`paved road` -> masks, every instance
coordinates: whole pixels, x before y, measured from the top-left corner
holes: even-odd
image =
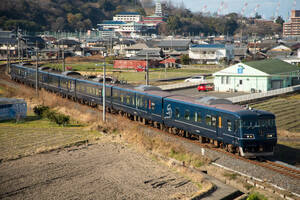
[[[242,95],[246,94],[247,93],[238,92],[234,93],[226,92],[217,92],[213,91],[207,92],[199,92],[198,93],[197,88],[185,88],[187,89],[183,89],[171,91],[169,91],[173,94],[184,95],[194,97],[210,96],[213,96],[219,98],[227,98]]]

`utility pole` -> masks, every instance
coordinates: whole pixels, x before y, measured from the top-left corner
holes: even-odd
[[[62,71],[65,71],[65,62],[64,49],[64,44],[62,39]]]
[[[38,87],[39,83],[38,82],[38,65],[39,55],[37,41],[36,43],[36,96],[38,97],[39,96]]]
[[[146,52],[146,84],[148,87],[149,83],[149,72],[148,59],[148,52]]]
[[[256,58],[256,33],[254,33],[254,37],[255,35],[254,40],[254,61]]]
[[[165,66],[165,78],[167,78],[167,65],[166,60],[164,64]]]
[[[18,46],[18,59],[20,65],[20,31],[19,26],[17,32]]]
[[[105,57],[106,59],[106,53],[104,53],[104,62],[103,77],[103,122],[107,121],[106,120],[106,62]]]
[[[10,72],[9,71],[9,50],[10,52],[9,47],[9,43],[7,43],[7,66],[6,73]]]

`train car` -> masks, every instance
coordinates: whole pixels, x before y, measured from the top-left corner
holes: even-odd
[[[163,97],[164,97],[170,94],[161,91],[157,87],[149,86],[130,87],[130,86],[125,87],[125,86],[118,87],[114,86],[112,92],[112,99],[113,109],[122,111],[127,113],[135,117],[139,117],[147,121],[151,121],[157,123],[162,123],[162,107]]]
[[[214,142],[217,146],[221,145],[225,147],[231,152],[239,152],[241,156],[248,157],[264,156],[273,155],[274,150],[277,140],[275,117],[272,113],[258,110],[249,110],[238,105],[234,105],[227,100],[218,99],[211,97],[205,97],[198,99],[190,97],[174,95],[160,90],[152,86],[142,86],[138,87],[128,86],[106,85],[106,107],[117,112],[126,113],[130,118],[143,121],[146,125],[147,121],[157,127],[165,127],[174,132],[195,135],[203,142]],[[90,105],[102,105],[103,96],[102,91],[103,84],[96,82],[61,75],[48,72],[39,71],[39,81],[40,87],[62,94],[65,97],[71,97],[74,99]],[[11,65],[11,78],[20,82],[34,86],[35,82],[35,69],[19,65]]]
[[[273,155],[277,139],[275,121],[275,116],[268,112],[256,110],[248,110],[238,105],[233,105],[228,100],[224,100],[206,97],[201,99],[197,99],[183,96],[173,96],[164,99],[163,109],[164,107],[164,124],[168,127],[175,128],[175,132],[181,130],[199,136],[203,143],[206,140],[225,147],[231,152],[239,152],[241,156],[247,157],[268,156]]]

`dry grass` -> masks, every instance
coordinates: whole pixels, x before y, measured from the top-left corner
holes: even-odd
[[[170,167],[175,169],[179,173],[188,177],[199,187],[199,192],[193,196],[197,196],[211,189],[213,186],[212,184],[204,181],[202,175],[189,169],[190,166],[199,167],[211,161],[203,157],[186,151],[181,146],[166,142],[162,138],[153,134],[146,134],[145,127],[138,124],[118,115],[108,115],[108,122],[104,123],[100,120],[102,116],[101,110],[82,105],[60,97],[55,94],[40,90],[38,99],[35,95],[34,89],[21,85],[17,89],[6,88],[12,97],[21,97],[26,99],[30,111],[36,105],[42,104],[70,116],[73,123],[77,124],[79,122],[87,125],[84,127],[59,127],[44,120],[44,119],[22,124],[10,123],[12,124],[1,124],[0,128],[2,136],[1,141],[0,155],[3,160],[19,158],[24,156],[47,151],[50,151],[54,149],[67,147],[93,141],[97,141],[102,136],[98,132],[107,133],[111,133],[110,135],[115,138],[119,138],[121,142],[126,142],[135,147],[141,151],[146,153],[162,155],[164,157],[171,157],[179,161],[180,165]],[[11,130],[11,133],[4,130]]]

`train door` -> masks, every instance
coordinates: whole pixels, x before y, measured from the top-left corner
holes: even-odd
[[[68,80],[68,92],[74,92],[75,90],[75,81],[73,80]]]
[[[222,116],[217,116],[217,120],[216,131],[216,137],[218,138],[222,138],[223,126]]]

